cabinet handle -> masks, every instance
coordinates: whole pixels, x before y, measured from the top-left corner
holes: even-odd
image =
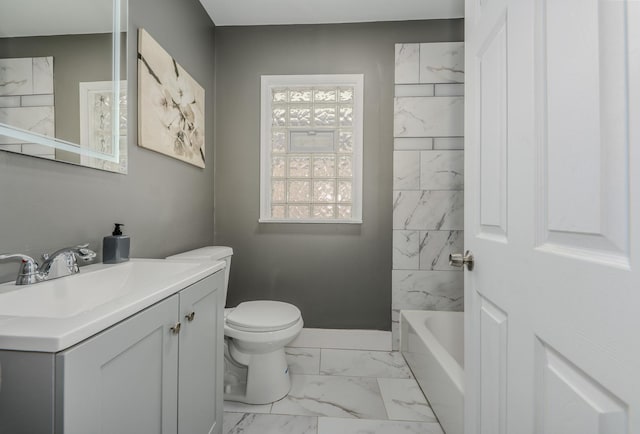
[[[179,322],[174,325],[176,326],[172,326],[170,329],[172,333],[173,334],[175,335],[179,333],[181,328],[181,323]]]
[[[195,312],[193,310],[192,312],[186,315],[185,314],[185,318],[190,322],[193,321],[195,316]]]

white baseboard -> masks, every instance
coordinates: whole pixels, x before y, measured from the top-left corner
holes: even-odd
[[[379,351],[391,351],[392,345],[391,331],[365,330],[343,329],[331,329],[303,328],[297,338],[287,346],[289,347],[316,348],[349,349]]]

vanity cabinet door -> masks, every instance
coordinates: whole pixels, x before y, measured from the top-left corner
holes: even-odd
[[[222,429],[222,386],[223,364],[222,358],[223,344],[223,310],[224,300],[220,299],[224,283],[224,272],[219,272],[183,290],[180,294],[180,321],[182,325],[180,333],[178,391],[178,433],[183,434],[199,434],[220,433]]]
[[[68,434],[115,433],[123,434],[164,433],[175,433],[177,426],[177,382],[179,335],[170,330],[178,321],[179,295],[175,295],[154,305],[99,334],[61,353],[56,356],[56,432]]]

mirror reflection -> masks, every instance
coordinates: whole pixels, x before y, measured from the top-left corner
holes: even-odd
[[[0,19],[0,150],[18,153],[122,173],[127,171],[127,139],[126,52],[126,0],[60,0],[53,2],[46,0],[4,0]]]

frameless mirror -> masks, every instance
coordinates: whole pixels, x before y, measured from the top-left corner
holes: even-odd
[[[126,50],[127,0],[4,0],[0,17],[0,150],[17,153],[121,173],[127,173],[127,138]]]

